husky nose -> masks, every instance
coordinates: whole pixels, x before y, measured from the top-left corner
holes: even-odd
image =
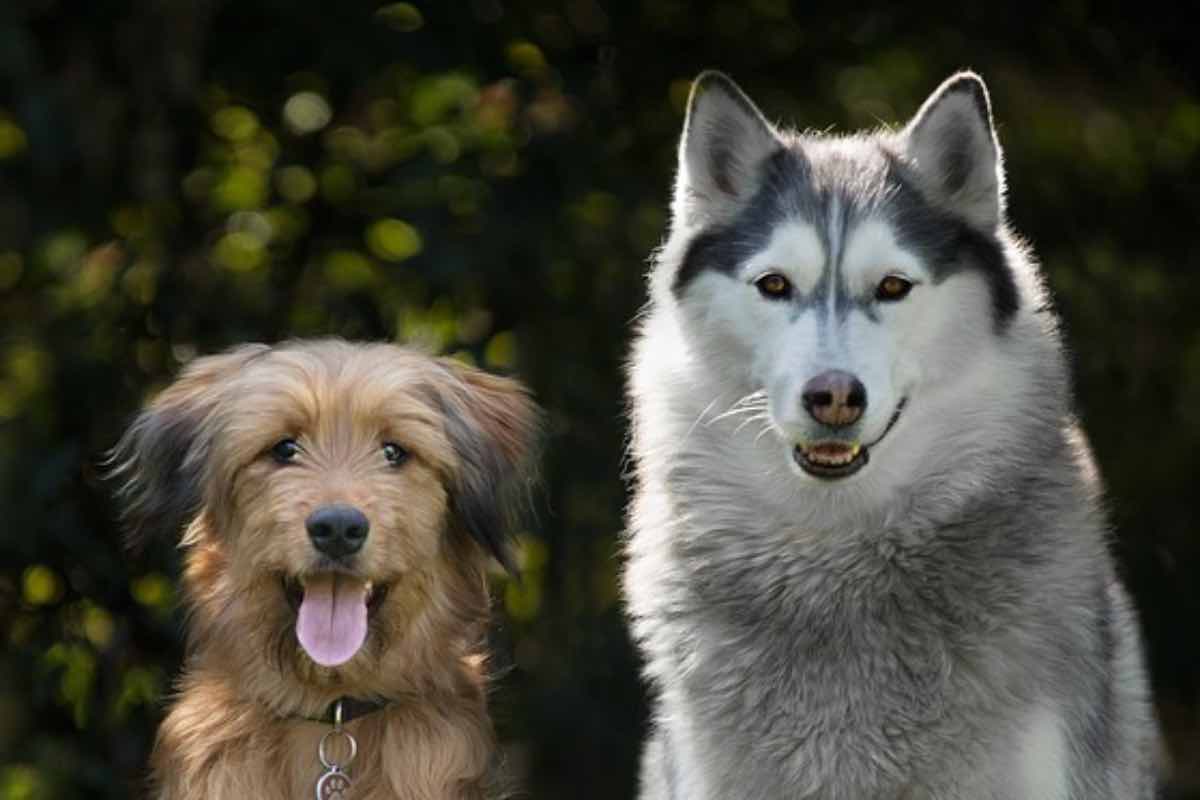
[[[816,421],[831,427],[844,427],[855,423],[861,416],[867,405],[866,388],[854,375],[838,370],[829,370],[810,379],[804,386],[802,392],[802,400],[804,408]]]
[[[369,521],[363,512],[352,506],[340,504],[319,507],[306,519],[306,526],[310,539],[317,550],[331,557],[338,558],[353,554],[360,550],[367,537],[369,529]]]

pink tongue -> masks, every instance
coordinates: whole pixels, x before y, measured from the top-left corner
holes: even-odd
[[[316,663],[330,667],[339,665],[349,660],[361,647],[366,637],[367,627],[366,583],[345,575],[331,573],[314,576],[307,580],[296,626],[297,637],[305,650]]]

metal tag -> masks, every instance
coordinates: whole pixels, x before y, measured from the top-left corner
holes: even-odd
[[[316,784],[316,800],[351,800],[350,795],[352,781],[343,770],[353,762],[357,754],[358,747],[356,739],[342,727],[342,701],[338,700],[335,707],[333,728],[322,736],[318,744],[318,759],[326,771],[321,775]],[[344,738],[348,751],[348,756],[340,763],[331,757],[326,749],[331,739]]]
[[[350,791],[352,783],[346,773],[342,772],[335,766],[321,776],[316,785],[316,800],[350,800]]]

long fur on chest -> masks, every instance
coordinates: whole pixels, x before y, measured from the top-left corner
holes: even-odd
[[[240,701],[231,689],[216,681],[193,684],[163,722],[153,760],[159,800],[205,797],[280,800],[314,796],[316,783],[324,771],[317,754],[321,737],[332,729],[328,724],[297,719],[279,719],[259,705]],[[357,740],[357,756],[347,767],[355,800],[473,800],[484,797],[485,776],[492,748],[492,732],[480,698],[443,696],[401,701],[349,723],[345,728]]]

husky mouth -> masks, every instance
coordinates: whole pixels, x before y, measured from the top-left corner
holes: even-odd
[[[800,443],[793,448],[793,457],[796,462],[805,472],[818,478],[831,479],[847,477],[861,469],[869,460],[869,449],[859,444],[834,441],[823,441],[805,445]]]
[[[907,402],[907,398],[902,398],[897,405],[884,430],[875,440],[868,444],[838,440],[824,440],[794,445],[792,453],[793,459],[798,466],[808,474],[821,479],[834,480],[848,477],[856,473],[869,463],[871,447],[878,445],[888,434],[896,424]]]

